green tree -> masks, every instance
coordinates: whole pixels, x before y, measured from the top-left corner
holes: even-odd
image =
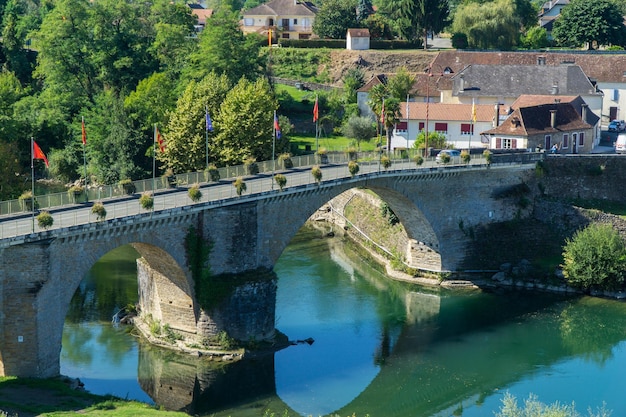
[[[348,29],[358,27],[356,9],[356,0],[325,0],[319,9],[313,24],[313,32],[321,38],[340,39],[345,39]]]
[[[384,126],[387,140],[386,141],[387,144],[390,144],[394,126],[398,121],[400,117],[400,102],[396,97],[390,97],[385,100],[384,105]]]
[[[452,32],[466,34],[469,48],[511,50],[517,43],[522,21],[517,14],[516,4],[514,0],[496,0],[490,2],[480,3],[470,2],[461,4],[457,9],[452,26]]]
[[[444,149],[448,148],[448,144],[446,140],[446,136],[443,134],[438,132],[428,131],[428,147],[438,149]],[[422,130],[417,136],[413,144],[413,148],[418,149],[424,149],[426,142],[425,131]]]
[[[393,39],[392,24],[388,17],[378,13],[376,13],[369,16],[364,22],[365,26],[369,29],[370,35],[372,39]]]
[[[219,113],[215,116],[215,124],[220,127],[213,141],[218,162],[227,165],[240,164],[247,156],[252,156],[258,160],[268,160],[272,158],[273,132],[273,112],[277,107],[277,103],[273,96],[269,83],[265,79],[261,78],[254,82],[242,78],[228,93],[221,104]],[[288,150],[288,143],[283,135],[282,140],[277,140],[275,149],[276,155]]]
[[[564,248],[563,255],[564,259],[563,272],[569,284],[580,288],[587,289],[594,287],[605,289],[615,289],[623,285],[626,268],[626,246],[619,233],[609,225],[592,224],[584,229],[578,231],[571,239],[567,239]]]
[[[549,41],[546,29],[536,26],[531,28],[522,36],[521,41],[523,46],[529,49],[540,49],[545,48],[549,46]]]
[[[24,48],[29,32],[38,28],[41,23],[41,16],[46,12],[41,12],[38,7],[31,3],[18,0],[9,0],[5,7],[2,19],[2,51],[6,57],[6,68],[15,73],[22,83],[30,83],[35,64],[35,53],[28,48]]]
[[[369,140],[376,135],[376,131],[375,127],[370,118],[366,117],[352,116],[343,127],[343,134],[348,137],[357,140],[357,146],[360,150],[360,145],[361,141],[365,141]]]
[[[357,90],[364,85],[364,72],[359,68],[349,68],[343,77],[343,84],[344,92],[346,99],[346,103],[357,103]]]
[[[21,173],[21,165],[18,157],[19,153],[16,142],[8,143],[0,140],[0,199],[4,200],[13,199],[20,195],[24,188],[23,182],[18,180],[20,179],[15,175]]]
[[[371,15],[374,13],[372,2],[371,0],[358,0],[357,9],[357,18],[358,22],[361,22],[366,19]]]
[[[429,33],[439,33],[448,25],[449,9],[448,0],[391,0],[391,3],[398,12],[401,20],[415,29],[415,34],[422,37],[424,50],[427,48],[427,39]]]
[[[206,168],[206,135],[205,108],[214,122],[214,132],[210,132],[211,139],[209,143],[209,160],[220,163],[218,156],[219,150],[214,137],[224,130],[222,122],[218,122],[220,107],[229,92],[231,84],[225,74],[219,76],[214,73],[210,73],[199,82],[190,82],[182,95],[178,100],[175,109],[171,114],[165,133],[166,147],[164,153],[157,153],[157,158],[164,163],[165,167],[171,169],[177,173],[191,171],[202,170]]]
[[[183,71],[183,81],[202,79],[212,71],[220,75],[224,73],[233,85],[244,76],[249,79],[254,80],[263,73],[263,64],[260,55],[261,42],[253,35],[245,36],[239,27],[237,15],[227,11],[220,11],[212,17],[209,25],[200,33],[198,49],[188,57],[189,63]]]
[[[391,96],[401,101],[406,101],[407,97],[409,93],[412,88],[415,81],[415,76],[412,76],[405,67],[401,67],[396,74],[392,76],[388,79],[387,86],[387,90]]]
[[[570,4],[564,7],[559,18],[555,20],[552,35],[559,45],[571,47],[579,47],[587,43],[588,49],[594,49],[604,45],[621,44],[626,40],[624,34],[626,30],[623,23],[623,14],[615,2],[608,0],[587,1],[583,0],[572,0]]]

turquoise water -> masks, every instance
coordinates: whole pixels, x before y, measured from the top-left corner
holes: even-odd
[[[82,283],[66,320],[61,363],[61,373],[81,379],[89,391],[100,394],[109,393],[199,415],[230,416],[262,416],[266,409],[278,414],[322,416],[330,414],[366,416],[492,416],[507,391],[522,401],[532,393],[544,402],[575,403],[582,415],[605,402],[615,417],[626,415],[626,401],[621,384],[626,366],[626,303],[585,297],[572,298],[525,292],[439,291],[392,281],[337,239],[322,239],[315,231],[302,231],[286,250],[274,269],[278,279],[276,327],[294,341],[313,338],[314,344],[298,343],[264,358],[218,367],[144,346],[137,339],[109,322],[117,308],[137,299],[135,252],[126,247],[102,259]]]

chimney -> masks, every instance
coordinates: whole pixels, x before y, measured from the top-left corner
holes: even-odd
[[[551,91],[551,94],[554,95],[558,95],[559,91],[558,85],[557,84],[553,84]]]
[[[500,104],[501,103],[497,102],[494,107],[495,112],[494,123],[494,127],[498,127],[499,125],[499,118]]]
[[[583,122],[587,122],[587,117],[588,105],[585,103],[584,102],[581,106],[581,117],[583,121]]]
[[[556,115],[557,111],[556,109],[554,110],[550,110],[550,127],[554,129],[556,128]]]
[[[464,79],[463,75],[461,75],[459,83],[459,91],[462,92],[465,90],[465,86]]]

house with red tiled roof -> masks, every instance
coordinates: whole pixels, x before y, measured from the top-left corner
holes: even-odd
[[[384,74],[378,74],[373,77],[364,85],[357,90],[357,104],[361,116],[366,117],[376,118],[369,106],[369,92],[374,86],[387,83],[387,76]]]
[[[281,38],[284,39],[309,39],[312,34],[312,27],[317,11],[317,7],[312,3],[307,1],[291,0],[272,0],[256,7],[244,11],[241,23],[241,28],[244,33],[259,33],[266,36],[271,29],[273,39]]]
[[[543,104],[515,109],[501,125],[485,131],[481,132],[481,136],[488,138],[488,145],[490,149],[524,149],[535,150],[539,148],[549,150],[556,144],[560,153],[574,154],[591,152],[593,145],[592,140],[593,128],[590,124],[586,123],[571,103],[554,102],[547,104]]]
[[[421,102],[402,102],[400,106],[401,115],[391,137],[390,150],[401,148],[412,147],[417,136],[423,131],[429,133],[436,132],[446,136],[446,141],[453,147],[458,149],[479,148],[486,148],[489,140],[478,133],[490,129],[497,125],[496,120],[496,111],[499,115],[498,119],[505,115],[503,107],[491,105],[482,105]]]
[[[567,66],[576,65],[580,67],[589,80],[603,96],[601,106],[593,108],[594,113],[601,117],[601,124],[608,124],[609,120],[620,119],[626,119],[626,56],[623,52],[597,51],[557,52],[548,51],[518,52],[441,51],[432,62],[432,68],[441,68],[450,67],[453,71],[458,72],[469,65],[477,64],[482,65],[526,65],[549,66]],[[562,90],[557,94],[565,94]]]
[[[188,5],[190,8],[193,15],[196,16],[197,20],[195,27],[196,32],[201,32],[206,25],[207,20],[211,17],[213,13],[213,9],[206,9],[201,4],[193,3]]]

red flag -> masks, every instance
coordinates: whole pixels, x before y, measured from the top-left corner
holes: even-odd
[[[319,116],[318,102],[318,98],[316,95],[316,98],[313,111],[313,122],[315,122],[317,121]]]
[[[33,139],[33,159],[40,159],[44,161],[47,168],[49,166],[48,161],[44,153],[35,141]]]
[[[86,145],[86,131],[85,126],[84,119],[83,117],[81,125],[82,133],[82,141],[83,145]]]
[[[276,138],[281,139],[281,129],[280,129],[278,117],[277,116],[275,111],[274,114],[274,127]]]
[[[156,129],[156,139],[161,153],[164,153],[165,151],[165,142],[162,136],[158,130],[158,128],[154,128]]]

